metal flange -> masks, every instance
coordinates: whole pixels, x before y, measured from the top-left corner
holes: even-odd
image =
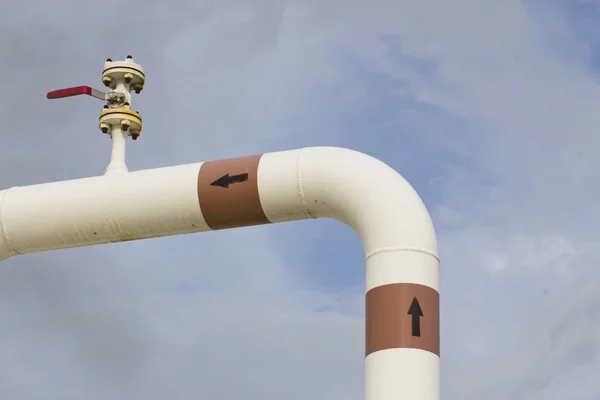
[[[104,108],[101,113],[99,119],[99,126],[102,132],[105,133],[110,134],[113,126],[118,126],[124,132],[134,140],[138,138],[142,129],[142,116],[136,111],[132,111],[130,105],[126,103],[124,106],[117,108]]]
[[[111,59],[107,59],[104,64],[102,75],[102,81],[104,85],[114,90],[117,86],[117,82],[124,82],[130,85],[129,87],[137,93],[140,93],[143,89],[145,81],[145,73],[143,67],[133,61],[132,56],[127,56],[126,61],[112,61]]]

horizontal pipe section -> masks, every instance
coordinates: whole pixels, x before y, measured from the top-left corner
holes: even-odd
[[[257,225],[269,223],[262,208],[258,190],[258,167],[262,155],[255,155],[207,162],[203,163],[198,173],[198,197],[203,216],[209,227],[214,230]]]

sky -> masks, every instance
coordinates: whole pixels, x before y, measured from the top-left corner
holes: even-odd
[[[414,186],[429,210],[437,232],[440,256],[442,398],[450,400],[600,400],[600,238],[597,199],[600,195],[600,137],[600,3],[594,0],[409,0],[198,1],[110,0],[90,3],[68,0],[1,1],[0,7],[0,139],[0,188],[102,175],[110,158],[110,139],[96,128],[101,102],[89,97],[46,101],[45,92],[66,86],[91,85],[102,90],[100,76],[104,58],[123,59],[130,53],[147,71],[146,89],[132,101],[145,119],[140,140],[128,144],[127,165],[135,170],[320,145],[347,147],[370,154],[392,166]],[[0,267],[0,399],[187,399],[191,398],[356,400],[364,398],[364,251],[352,230],[333,220],[312,220],[25,255],[7,259]]]

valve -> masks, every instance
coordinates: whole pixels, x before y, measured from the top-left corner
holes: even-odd
[[[102,73],[102,81],[110,90],[106,93],[88,86],[79,86],[56,90],[47,93],[47,99],[55,99],[75,96],[80,95],[88,95],[106,101],[109,108],[120,108],[126,103],[131,104],[131,92],[132,90],[139,94],[143,90],[145,82],[145,74],[144,70],[139,64],[135,63],[131,55],[128,55],[125,61],[113,61],[110,58],[105,61]]]
[[[123,132],[127,132],[134,140],[138,139],[142,125],[142,119],[138,111],[131,111],[131,91],[139,93],[143,90],[145,79],[145,73],[143,67],[135,62],[132,56],[128,55],[124,61],[114,61],[110,58],[106,59],[102,72],[102,81],[110,90],[106,93],[88,86],[78,86],[56,90],[47,93],[47,99],[56,99],[81,95],[86,95],[100,99],[106,102],[99,119],[99,125],[102,132],[110,135],[112,126],[120,126]]]
[[[125,147],[126,139],[129,135],[133,140],[137,140],[142,129],[142,118],[139,112],[131,110],[131,90],[138,94],[143,90],[145,82],[145,72],[141,65],[135,63],[132,56],[128,55],[124,61],[114,61],[108,57],[104,63],[101,79],[103,83],[110,91],[104,92],[88,86],[79,86],[56,90],[47,93],[47,99],[55,99],[83,95],[91,96],[103,100],[105,104],[99,116],[99,127],[102,133],[108,134],[113,141],[111,161],[106,172],[128,172],[125,163]]]

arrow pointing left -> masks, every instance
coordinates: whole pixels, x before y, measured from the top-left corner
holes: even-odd
[[[248,173],[244,173],[242,174],[232,175],[226,174],[211,183],[212,186],[218,186],[226,189],[229,188],[229,185],[232,184],[244,182],[248,180]]]

